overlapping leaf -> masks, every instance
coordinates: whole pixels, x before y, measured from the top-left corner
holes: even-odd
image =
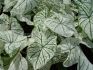
[[[9,17],[7,15],[3,14],[1,15],[0,16],[0,31],[5,31],[9,29],[9,23],[10,25]]]
[[[20,55],[22,54],[18,54],[13,60],[10,65],[8,70],[28,70],[28,64],[25,58]]]
[[[11,11],[11,14],[15,16],[16,15],[22,15],[27,13],[31,11],[36,5],[36,1],[34,0],[18,0],[17,4],[15,5]]]
[[[65,37],[69,37],[73,35],[75,33],[75,29],[73,25],[73,17],[71,15],[67,14],[65,15],[56,13],[50,18],[46,19],[45,24],[46,26],[56,33],[60,35]]]
[[[0,38],[4,43],[5,41],[5,45],[4,48],[7,53],[11,55],[13,52],[15,50],[19,48],[23,48],[26,47],[27,39],[27,37],[25,36],[20,35],[13,33],[15,32],[10,31],[6,31],[2,32],[1,30],[0,34]]]
[[[17,2],[19,0],[4,0],[4,6],[5,4],[3,11],[5,12],[9,12],[12,8]]]
[[[80,1],[75,0],[76,2],[79,6],[79,21],[80,25],[84,31],[92,41],[93,37],[93,21],[92,23],[93,19],[93,1],[91,0],[84,0],[86,1],[82,0]]]
[[[29,60],[32,64],[34,68],[34,70],[40,69],[42,67],[53,57],[55,52],[56,46],[56,36],[51,36],[51,35],[47,37],[44,33],[41,33],[43,32],[36,29],[32,32],[32,38],[36,39],[34,40],[36,41],[32,44],[30,46],[28,49],[28,58]]]
[[[45,9],[39,12],[34,16],[34,23],[36,27],[39,27],[41,30],[46,30],[47,29],[44,23],[47,17],[47,18],[53,14],[53,12],[50,11],[48,11],[48,9]],[[50,12],[48,13],[48,12]],[[49,14],[49,13],[51,13]]]
[[[4,31],[11,30],[16,33],[19,34],[23,35],[24,33],[24,32],[21,26],[18,22],[16,18],[7,16],[6,14],[2,14],[1,16],[0,14],[0,31]]]
[[[92,70],[93,68],[93,64],[91,64],[89,60],[87,58],[82,51],[79,46],[79,40],[74,38],[67,38],[67,39],[63,41],[61,45],[59,45],[59,48],[60,46],[63,53],[66,52],[70,52],[68,54],[68,58],[65,60],[63,64],[65,65],[63,66],[69,67],[67,66],[72,66],[74,64],[78,63],[77,70]]]
[[[15,33],[20,35],[24,35],[24,33],[23,29],[16,19],[16,18],[11,17],[10,19],[11,23],[10,28],[11,26],[11,30]]]

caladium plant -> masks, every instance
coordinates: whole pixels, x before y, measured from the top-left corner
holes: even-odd
[[[77,70],[93,70],[93,65],[86,56],[82,50],[80,44],[86,45],[89,49],[92,49],[93,47],[93,0],[0,0],[0,70],[50,70],[52,64],[53,64],[61,62],[64,67],[69,67],[75,64],[77,64]],[[61,69],[64,70],[64,69],[65,68]]]

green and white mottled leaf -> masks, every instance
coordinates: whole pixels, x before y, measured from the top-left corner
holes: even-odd
[[[62,8],[62,0],[37,0],[38,5],[38,9],[41,10],[46,9],[44,8],[48,8],[52,10],[57,11],[61,8]]]
[[[79,6],[79,16],[78,20],[79,18],[79,23],[81,27],[83,30],[92,41],[93,37],[93,21],[92,23],[93,19],[93,0],[84,0],[78,1],[76,0],[76,2]]]
[[[71,0],[63,0],[63,3],[66,4],[71,4]]]
[[[61,63],[62,62],[63,63],[66,59],[68,54],[66,53],[59,53],[58,50],[55,54],[55,55],[52,59],[52,61],[51,59],[52,64]],[[60,50],[60,49],[59,48],[59,50]]]
[[[34,17],[34,24],[35,26],[40,28],[42,30],[47,30],[47,29],[44,23],[46,19],[47,18],[53,14],[53,13],[49,11],[47,10],[49,9],[45,9],[37,13]],[[50,14],[47,13],[49,12]]]
[[[35,42],[28,47],[28,51],[27,56],[29,61],[32,63],[34,70],[40,69],[41,68],[45,65],[46,65],[49,60],[53,58],[52,57],[55,55],[56,43],[56,36],[51,35],[53,36],[49,35],[51,36],[46,36],[43,32],[38,30],[39,29],[34,29],[32,33],[32,38],[36,39],[35,40]]]
[[[87,38],[83,38],[85,39],[82,39],[81,43],[85,45],[90,48],[93,48],[93,42],[92,42]]]
[[[6,14],[2,14],[1,16],[0,14],[0,31],[4,31],[11,30],[16,33],[19,34],[23,35],[24,33],[24,32],[21,26],[16,19],[17,18],[12,17],[8,17]]]
[[[24,35],[24,33],[23,29],[16,19],[12,17],[10,18],[11,22],[11,30],[15,33],[20,35]]]
[[[15,16],[18,15],[23,15],[29,12],[37,5],[35,0],[18,0],[17,4],[15,5],[11,11],[11,15]]]
[[[33,21],[32,23],[31,20],[21,15],[16,17],[18,18],[17,19],[23,22],[25,22],[29,25],[33,25]]]
[[[72,49],[70,53],[69,54],[68,58],[67,59],[64,63],[64,66],[68,67],[69,66],[73,65],[73,63],[76,64],[74,63],[78,63],[77,70],[92,70],[93,69],[93,65],[87,58],[79,47],[75,47],[77,48]]]
[[[70,66],[74,64],[77,63],[78,59],[77,61],[78,57],[78,54],[79,50],[73,48],[77,48],[79,43],[79,40],[74,38],[68,38],[64,40],[63,40],[61,44],[59,45],[58,46],[59,49],[61,49],[61,53],[67,53],[68,51],[68,56],[64,63],[64,66],[67,66],[65,67]],[[76,57],[76,59],[75,60],[72,58]],[[75,52],[76,52],[76,53],[75,54]],[[76,54],[77,54],[77,55],[76,56]]]
[[[10,25],[9,17],[7,15],[3,14],[1,14],[0,17],[0,31],[5,31],[9,29],[9,23]]]
[[[73,18],[71,15],[67,14],[65,14],[65,15],[56,13],[50,18],[46,19],[45,24],[47,27],[56,33],[60,35],[65,37],[69,37],[73,35],[75,32],[75,28],[73,24],[74,19]]]
[[[50,60],[47,64],[40,69],[37,70],[50,70],[52,64]]]
[[[65,53],[63,52],[68,52],[68,56],[66,60],[64,61],[63,65],[66,67],[72,66],[74,64],[78,63],[77,70],[92,70],[93,68],[93,64],[91,64],[89,60],[87,58],[82,51],[79,46],[79,40],[74,38],[68,38],[64,40],[61,45],[58,46],[60,47],[62,52]]]
[[[91,40],[93,39],[93,22],[92,21],[93,17],[92,15],[89,19],[87,16],[80,16],[80,17],[79,21],[80,25],[84,31]]]
[[[10,65],[8,70],[28,70],[28,64],[25,58],[20,55],[22,54],[18,54],[12,61]]]
[[[16,4],[18,0],[4,0],[4,5],[5,5],[3,9],[4,12],[6,12],[10,11],[15,4]]]
[[[4,47],[6,52],[11,55],[13,52],[15,50],[20,48],[21,49],[25,47],[26,47],[27,39],[27,37],[25,36],[20,35],[13,33],[15,32],[9,31],[4,31],[2,32],[1,30],[0,34],[0,38],[4,43],[5,41],[5,46]]]

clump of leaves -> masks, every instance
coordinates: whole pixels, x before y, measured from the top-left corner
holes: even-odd
[[[71,65],[77,64],[77,70],[93,70],[93,65],[88,59],[84,53],[81,48],[85,46],[80,46],[80,44],[86,45],[89,49],[92,49],[93,47],[93,0],[0,0],[0,70],[50,70],[51,65],[59,62],[63,63],[63,66],[66,67],[73,66]]]

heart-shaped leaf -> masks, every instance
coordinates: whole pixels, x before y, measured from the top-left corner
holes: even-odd
[[[26,47],[27,39],[27,37],[25,36],[20,35],[13,33],[15,32],[9,31],[3,31],[5,32],[0,32],[0,38],[4,43],[5,41],[5,46],[4,47],[6,52],[9,54],[13,53],[13,51],[19,48],[21,49],[25,47]]]
[[[75,27],[73,25],[73,17],[71,15],[67,14],[65,15],[56,13],[50,18],[46,19],[45,24],[46,26],[56,33],[60,35],[65,37],[69,37],[73,35],[75,32]]]
[[[34,68],[34,70],[35,70],[39,69],[43,66],[54,56],[56,47],[56,36],[46,36],[43,32],[36,29],[32,32],[32,38],[36,39],[35,40],[35,42],[28,47],[28,58],[29,60],[32,64]]]

